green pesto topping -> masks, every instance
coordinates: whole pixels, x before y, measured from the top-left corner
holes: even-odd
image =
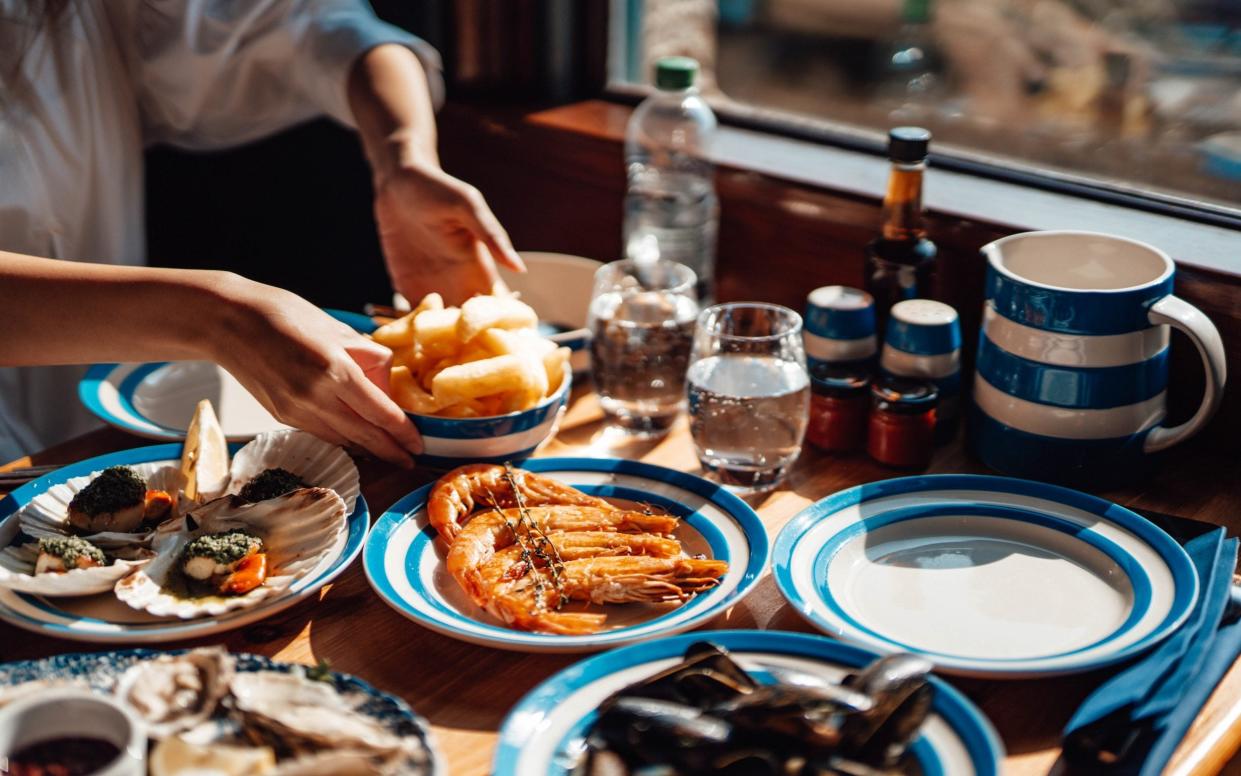
[[[233,563],[249,554],[252,550],[263,552],[263,544],[260,538],[243,529],[233,529],[222,533],[200,536],[187,545],[182,556],[182,564],[196,557],[208,557],[218,564],[227,565]]]
[[[298,476],[282,468],[271,468],[260,473],[250,480],[242,489],[239,495],[242,500],[251,503],[279,497],[295,490],[306,487],[306,483]]]
[[[147,488],[146,483],[132,468],[125,466],[117,466],[106,469],[74,496],[69,505],[70,510],[82,512],[91,517],[106,513],[112,513],[144,502]]]
[[[66,567],[75,567],[80,557],[85,557],[100,565],[106,565],[106,559],[102,551],[85,540],[79,537],[65,536],[66,537],[43,538],[38,541],[39,554],[45,553],[62,559]]]

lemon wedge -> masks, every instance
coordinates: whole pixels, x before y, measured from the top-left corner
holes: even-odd
[[[185,494],[190,500],[200,501],[217,496],[226,488],[229,480],[229,456],[226,438],[210,401],[204,399],[198,403],[194,416],[187,431],[181,458],[181,471],[186,481]]]
[[[274,769],[276,760],[273,751],[267,747],[243,747],[214,744],[205,746],[190,743],[175,735],[161,740],[151,753],[149,767],[150,776],[258,776]]]

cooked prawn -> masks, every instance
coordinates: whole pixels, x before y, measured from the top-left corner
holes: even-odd
[[[604,499],[591,496],[559,481],[522,470],[498,464],[470,464],[453,470],[439,479],[433,488],[427,502],[428,519],[442,541],[452,544],[466,519],[476,506],[507,508],[517,507],[519,496],[524,506],[532,507],[553,505],[594,507],[603,510],[618,509]],[[517,488],[516,495],[510,481],[510,475]]]
[[[598,604],[639,602],[644,603],[681,602],[716,585],[729,566],[726,562],[683,557],[675,558],[630,556],[626,557],[598,557],[564,562],[556,572],[546,568],[533,569],[517,579],[503,578],[491,589],[490,594],[481,604],[489,613],[510,625],[527,630],[565,634],[585,634],[598,632],[606,622],[606,615],[587,615],[557,611],[564,601],[580,601]]]
[[[558,531],[572,532],[597,531],[656,534],[670,536],[678,522],[676,517],[616,509],[603,510],[591,507],[561,506],[496,510],[478,514],[461,531],[450,547],[446,563],[447,569],[471,598],[480,604],[489,597],[483,576],[483,566],[490,561],[498,551],[531,538],[536,548],[542,548],[548,533]]]

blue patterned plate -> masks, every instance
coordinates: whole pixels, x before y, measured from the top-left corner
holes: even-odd
[[[753,588],[767,563],[768,545],[765,530],[754,511],[744,502],[721,487],[696,476],[649,464],[609,458],[540,458],[522,463],[524,469],[551,476],[592,495],[658,506],[683,519],[677,533],[687,551],[726,561],[731,565],[718,586],[671,610],[636,604],[605,607],[611,629],[596,634],[576,636],[533,633],[507,628],[474,605],[444,568],[444,556],[425,517],[425,504],[432,485],[425,486],[401,499],[377,520],[363,556],[368,579],[383,600],[403,615],[425,627],[468,642],[500,648],[536,652],[565,652],[599,650],[688,630],[705,623],[737,602]]]
[[[97,692],[110,694],[116,682],[127,669],[138,662],[166,654],[182,654],[187,650],[176,650],[164,652],[142,649],[105,652],[66,654],[43,659],[0,664],[0,689],[36,680],[84,683]],[[337,692],[354,702],[359,712],[375,720],[399,737],[419,739],[427,755],[426,765],[413,773],[437,776],[446,771],[441,757],[436,749],[429,724],[398,697],[378,690],[355,676],[331,671],[328,678]],[[233,655],[237,672],[275,671],[289,672],[303,667],[294,664],[274,661],[264,656],[243,653]]]
[[[1138,515],[1110,502],[1065,488],[1011,478],[971,475],[935,475],[892,479],[851,488],[822,499],[789,521],[776,540],[773,573],[783,594],[803,617],[825,632],[881,652],[913,652],[929,658],[943,671],[992,678],[1021,678],[1088,671],[1133,657],[1167,637],[1189,616],[1199,592],[1197,575],[1183,548],[1162,531]]]
[[[364,498],[359,494],[354,512],[348,517],[348,533],[344,547],[339,554],[282,593],[252,607],[232,611],[219,616],[187,620],[158,618],[130,608],[109,593],[73,598],[46,598],[0,588],[0,619],[27,630],[49,636],[87,642],[121,644],[148,644],[208,636],[247,625],[274,615],[313,595],[343,572],[362,551],[369,528],[369,510]],[[89,459],[66,466],[18,488],[0,501],[0,548],[11,543],[19,530],[19,512],[30,501],[51,486],[113,466],[152,462],[179,463],[181,444],[165,444],[126,450]]]
[[[703,639],[723,647],[760,682],[779,669],[816,676],[838,683],[846,673],[872,662],[876,654],[815,635],[770,631],[709,631],[660,639],[615,650],[578,662],[537,686],[516,705],[502,724],[494,764],[494,776],[515,776],[538,773],[553,776],[570,773],[583,752],[585,735],[595,720],[598,705],[616,691],[678,663],[689,645]],[[935,693],[932,712],[910,750],[927,776],[996,776],[1003,754],[1002,744],[986,717],[965,697],[938,678],[932,677]]]
[[[213,363],[204,361],[150,363],[96,364],[90,368],[78,387],[79,398],[88,410],[110,425],[133,434],[155,440],[183,440],[199,400],[211,399],[228,441],[247,441],[263,432],[285,428],[225,370]],[[324,311],[362,333],[368,333],[376,327],[369,317],[355,313],[330,309]]]

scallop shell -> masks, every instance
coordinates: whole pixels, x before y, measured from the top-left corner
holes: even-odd
[[[234,674],[234,660],[222,646],[196,649],[179,655],[165,655],[135,663],[118,680],[113,693],[121,705],[144,721],[149,737],[158,740],[193,728],[205,722],[215,713],[220,701],[227,693]]]
[[[360,490],[358,469],[344,449],[322,440],[307,432],[295,430],[281,430],[261,434],[238,451],[231,464],[231,478],[225,493],[236,494],[253,477],[265,470],[279,467],[297,475],[310,486],[333,489],[344,500],[348,514],[352,514]]]
[[[150,564],[118,582],[115,587],[115,595],[130,607],[158,616],[186,619],[219,615],[232,610],[249,607],[285,590],[298,580],[329,565],[343,550],[348,534],[346,505],[335,491],[325,488],[304,488],[283,496],[253,504],[236,505],[231,497],[220,498],[194,509],[184,517],[163,523],[155,533],[152,543],[157,555]],[[244,527],[259,536],[264,542],[268,556],[269,576],[264,584],[244,595],[184,598],[167,589],[173,574],[179,574],[177,563],[185,546],[200,535],[226,531]]]
[[[74,496],[103,471],[99,470],[85,476],[75,477],[51,487],[31,500],[20,512],[19,524],[23,532],[37,539],[75,534],[68,522],[68,507]],[[161,461],[135,464],[131,467],[146,481],[149,489],[162,490],[178,495],[183,489],[184,479],[177,462]],[[106,551],[137,544],[148,544],[152,531],[134,533],[106,532],[82,536],[89,542]]]
[[[297,750],[297,742],[307,742],[314,746],[381,756],[401,755],[406,747],[405,741],[375,720],[360,713],[330,684],[314,681],[294,673],[265,671],[235,674],[230,686],[234,705],[245,717],[246,722],[273,733]]]
[[[21,546],[9,546],[0,551],[0,587],[26,593],[51,597],[80,596],[111,591],[118,581],[149,562],[155,553],[137,547],[129,548],[128,559],[113,558],[110,565],[81,569],[73,569],[63,573],[34,574],[38,553],[37,544],[32,542]]]

